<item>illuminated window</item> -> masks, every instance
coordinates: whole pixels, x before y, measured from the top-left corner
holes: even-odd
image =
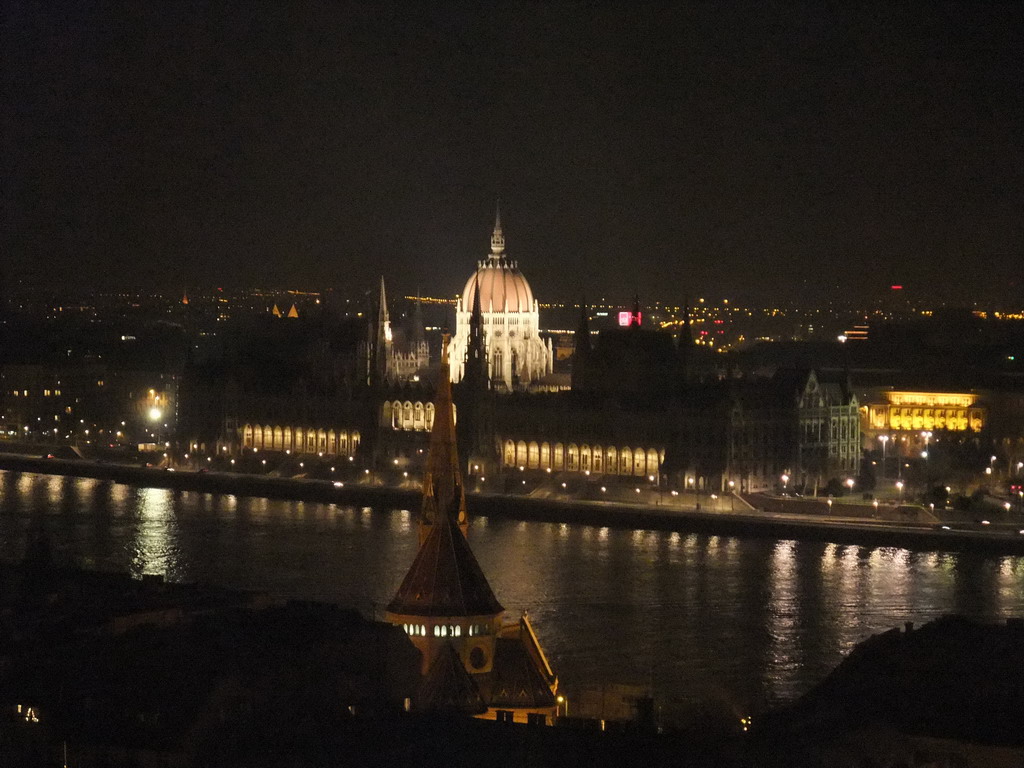
[[[44,397],[48,397],[51,396],[51,390],[47,389],[44,389]]]

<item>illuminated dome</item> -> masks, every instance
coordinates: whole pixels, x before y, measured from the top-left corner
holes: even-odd
[[[534,299],[529,284],[514,262],[504,258],[497,259],[491,258],[481,263],[479,268],[468,280],[463,292],[463,306],[472,308],[476,291],[479,285],[481,310],[485,312],[495,311],[524,312],[532,311]]]
[[[496,217],[494,230],[491,237],[491,251],[488,257],[478,262],[477,270],[470,276],[461,295],[456,302],[456,329],[450,348],[451,382],[459,382],[463,378],[469,346],[470,332],[477,300],[479,304],[478,327],[483,336],[481,346],[487,362],[487,376],[491,385],[497,389],[507,391],[526,388],[553,371],[553,347],[550,339],[540,338],[539,306],[527,281],[515,261],[507,257],[499,213]]]
[[[504,253],[505,242],[502,231],[499,211],[496,217],[495,227],[491,237],[491,252],[488,258],[478,263],[478,270],[469,278],[464,289],[462,306],[466,310],[472,309],[477,286],[480,290],[480,304],[482,312],[529,312],[533,310],[533,294],[524,276],[519,270],[516,262],[506,257]]]

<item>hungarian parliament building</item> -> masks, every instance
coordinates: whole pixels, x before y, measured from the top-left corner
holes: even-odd
[[[468,479],[519,473],[566,473],[597,482],[635,482],[639,477],[666,487],[714,491],[748,491],[773,487],[785,473],[791,487],[821,484],[858,473],[861,448],[859,404],[845,376],[809,370],[778,370],[771,378],[724,378],[693,340],[687,323],[678,335],[643,327],[638,306],[629,325],[592,333],[587,307],[580,309],[570,374],[554,372],[552,340],[541,332],[538,301],[517,262],[508,256],[499,216],[490,239],[490,250],[468,277],[462,295],[456,298],[448,377],[453,385],[459,450]],[[267,326],[239,340],[217,371],[193,371],[182,381],[180,425],[188,446],[233,455],[252,450],[337,457],[368,469],[401,467],[405,472],[421,472],[434,415],[432,401],[440,350],[431,353],[418,300],[405,320],[393,324],[383,278],[373,304],[356,325],[330,316],[268,318]]]

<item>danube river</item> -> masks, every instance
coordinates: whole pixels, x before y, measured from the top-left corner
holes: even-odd
[[[733,538],[477,517],[471,522],[470,542],[498,598],[512,614],[527,610],[568,695],[611,682],[650,686],[667,708],[710,699],[733,704],[740,711],[797,696],[825,675],[858,640],[909,621],[922,622],[950,612],[993,621],[1024,614],[1024,558],[927,552],[807,542]],[[380,615],[416,554],[415,516],[408,510],[363,508],[141,488],[92,479],[0,472],[0,558],[19,560],[32,531],[44,526],[58,558],[101,569],[160,574],[177,581],[202,581],[355,607],[367,615]]]

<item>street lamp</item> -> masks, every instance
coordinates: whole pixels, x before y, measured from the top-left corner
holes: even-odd
[[[784,486],[783,490],[785,493],[788,489],[788,483],[790,478],[788,474],[781,474],[781,480]]]
[[[900,501],[902,501],[903,495],[904,484],[902,480],[898,480],[895,485],[899,492]]]
[[[889,435],[881,435],[877,438],[882,442],[882,456],[881,479],[884,480],[885,478],[885,469],[886,465],[885,462],[886,446],[889,439]]]
[[[848,478],[845,482],[849,490],[851,493],[853,489],[855,484],[855,480],[852,478]]]

